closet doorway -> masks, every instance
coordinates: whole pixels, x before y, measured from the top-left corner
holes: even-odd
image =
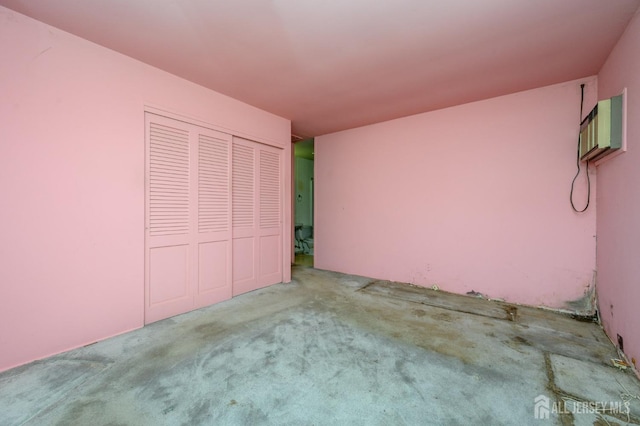
[[[283,184],[282,149],[204,127],[200,125],[147,112],[145,116],[146,149],[145,194],[145,324],[200,308],[283,280]]]

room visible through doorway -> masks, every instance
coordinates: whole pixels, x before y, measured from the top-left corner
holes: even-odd
[[[295,170],[294,212],[295,218],[294,233],[295,245],[295,264],[307,266],[313,266],[314,244],[314,216],[313,218],[314,207],[314,138],[303,140],[294,144]]]

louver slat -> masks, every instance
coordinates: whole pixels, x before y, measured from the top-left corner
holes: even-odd
[[[155,236],[188,234],[189,229],[189,136],[188,131],[174,128],[150,122],[149,195],[149,235]]]
[[[228,153],[229,147],[227,141],[213,138],[205,135],[199,135],[198,216],[198,224],[199,232],[211,232],[228,231],[228,220],[229,198]]]
[[[254,152],[253,148],[234,143],[233,148],[232,181],[232,190],[233,198],[232,205],[233,227],[252,227],[254,223]]]

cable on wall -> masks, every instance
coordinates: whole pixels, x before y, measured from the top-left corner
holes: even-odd
[[[578,135],[577,149],[576,162],[577,170],[576,174],[573,179],[571,184],[570,197],[570,202],[572,207],[575,212],[580,213],[585,212],[589,206],[590,202],[590,188],[589,165],[589,160],[586,161],[587,191],[587,201],[585,206],[582,210],[578,210],[575,206],[573,199],[573,195],[575,182],[579,175],[581,171],[580,162],[580,131]],[[584,89],[585,85],[584,83],[580,85],[581,91],[580,116],[580,121],[582,120],[584,101]]]

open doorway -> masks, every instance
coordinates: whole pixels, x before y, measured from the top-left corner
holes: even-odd
[[[303,140],[294,144],[294,157],[295,161],[294,168],[295,172],[294,209],[295,219],[294,223],[295,253],[295,264],[313,267],[314,243],[314,138]]]

